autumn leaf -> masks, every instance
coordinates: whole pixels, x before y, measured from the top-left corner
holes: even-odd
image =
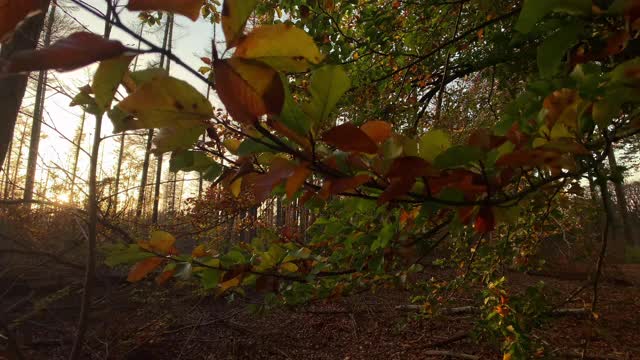
[[[95,100],[98,106],[104,111],[109,109],[115,95],[118,87],[122,81],[124,76],[128,70],[129,64],[133,60],[134,56],[122,56],[120,57],[106,60],[101,62],[94,76],[92,86],[93,93],[95,94]]]
[[[385,204],[402,196],[407,194],[412,188],[416,181],[415,177],[397,177],[392,179],[389,185],[385,190],[380,196],[377,201],[379,205]]]
[[[495,219],[493,211],[490,207],[482,206],[479,211],[474,224],[474,228],[476,232],[480,234],[484,234],[492,231],[495,227]]]
[[[243,38],[237,46],[234,57],[259,60],[271,66],[277,70],[287,72],[303,72],[308,70],[312,64],[318,64],[325,58],[320,52],[312,38],[303,30],[291,24],[277,24],[257,27],[251,32]]]
[[[163,254],[167,254],[175,243],[176,239],[170,234],[166,232],[162,231],[153,231],[149,243],[149,244],[152,249],[153,250]]]
[[[183,15],[189,18],[193,21],[196,21],[200,15],[200,10],[203,4],[203,0],[130,0],[126,8],[133,11],[148,11],[152,10],[157,11],[164,11]]]
[[[159,257],[152,257],[139,262],[133,266],[128,275],[127,281],[132,282],[137,282],[141,280],[158,267],[160,266],[163,261],[163,259]]]
[[[142,84],[136,91],[120,102],[117,106],[124,111],[132,115],[136,120],[126,122],[115,128],[114,132],[120,132],[126,130],[149,128],[190,128],[203,125],[203,121],[213,117],[213,109],[210,102],[192,86],[187,82],[165,75],[155,74],[150,80]]]
[[[298,270],[298,266],[296,264],[289,262],[280,265],[280,269],[287,272],[295,272]]]
[[[157,276],[155,280],[156,284],[161,285],[165,283],[174,276],[175,272],[175,269],[170,269],[172,270],[168,270],[164,271]]]
[[[351,191],[366,183],[372,179],[368,175],[362,174],[357,176],[343,178],[333,179],[328,183],[330,184],[329,193],[332,195],[336,195]]]
[[[257,3],[257,0],[225,0],[223,4],[221,24],[227,43],[227,48],[233,48],[242,35],[247,19],[253,11]]]
[[[360,129],[366,134],[375,142],[379,144],[391,137],[392,133],[392,127],[390,123],[382,121],[369,121],[361,126]]]
[[[348,123],[334,127],[322,135],[322,140],[328,144],[333,146],[340,150],[348,152],[353,151],[373,154],[377,152],[378,147],[374,141],[363,131],[357,127],[349,123]]]
[[[243,276],[243,274],[241,274],[236,276],[229,280],[223,282],[218,285],[218,287],[219,293],[223,293],[232,288],[237,287],[239,286],[242,280]]]
[[[291,199],[295,194],[303,185],[305,181],[312,173],[308,167],[304,165],[301,165],[296,168],[291,176],[287,180],[285,188],[288,198]]]
[[[0,2],[0,42],[4,42],[8,40],[10,36],[19,25],[28,18],[41,12],[43,7],[46,2],[42,0],[10,0]]]
[[[78,32],[58,41],[49,47],[36,50],[20,51],[11,56],[3,68],[3,72],[13,73],[52,69],[56,69],[62,71],[70,71],[90,64],[99,61],[117,57],[123,54],[129,50],[121,42],[113,40],[108,40],[98,35],[86,32]]]
[[[192,250],[192,257],[197,258],[206,256],[206,250],[204,245],[202,243]]]
[[[252,125],[262,116],[268,114],[279,114],[282,110],[284,102],[284,88],[280,77],[276,71],[265,65],[255,61],[234,58],[226,60],[218,60],[214,62],[216,90],[220,99],[233,119],[243,124]]]

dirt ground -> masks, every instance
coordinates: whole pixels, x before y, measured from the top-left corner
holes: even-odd
[[[398,290],[386,290],[377,294],[367,293],[326,303],[320,303],[297,308],[280,308],[264,314],[257,314],[248,310],[248,300],[242,299],[229,303],[224,299],[202,294],[187,285],[174,284],[160,288],[151,282],[131,285],[113,276],[108,280],[99,282],[90,317],[90,327],[83,359],[376,359],[455,359],[444,354],[473,355],[480,359],[502,359],[495,345],[475,342],[465,336],[472,328],[474,314],[464,314],[427,318],[396,309],[397,305],[408,304],[408,294]],[[623,273],[630,283],[602,282],[600,290],[599,319],[595,321],[573,316],[558,317],[534,334],[555,349],[550,359],[578,358],[586,344],[586,359],[640,359],[640,265],[624,266]],[[26,359],[64,359],[68,356],[76,323],[81,286],[62,277],[46,282],[23,278],[18,281],[0,280],[0,303],[11,322],[17,322],[16,334]],[[583,283],[577,280],[563,280],[511,273],[509,282],[519,289],[542,280],[558,291],[558,299],[565,298]],[[579,308],[591,303],[591,291],[585,291],[566,307]],[[470,299],[458,299],[460,305],[469,304]],[[4,339],[0,339],[1,346],[5,346]]]

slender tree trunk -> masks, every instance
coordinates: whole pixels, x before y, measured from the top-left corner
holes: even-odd
[[[2,168],[4,171],[4,176],[3,199],[8,199],[9,195],[9,191],[11,184],[11,177],[10,177],[12,150],[13,141],[12,140],[9,144],[5,164]]]
[[[152,214],[152,221],[153,225],[158,224],[159,212],[159,205],[162,174],[162,168],[163,154],[158,154],[157,159],[156,177],[154,193],[154,200]],[[173,30],[173,16],[171,13],[168,18],[167,23],[165,29],[165,35],[163,43],[163,49],[168,49],[170,52],[171,46],[171,41]],[[166,69],[168,74],[170,71],[170,61],[163,52],[161,56],[161,67],[165,65],[166,60]]]
[[[444,94],[446,90],[447,79],[450,63],[451,53],[448,49],[447,51],[440,88],[438,94],[435,112],[434,121],[435,126],[440,126],[441,111]],[[459,10],[454,31],[452,38],[455,38],[457,35],[461,19],[462,11],[465,3],[460,3]]]
[[[70,194],[69,198],[71,203],[74,203],[75,197],[75,184],[77,176],[77,171],[79,159],[80,152],[81,150],[84,133],[84,128],[86,117],[86,112],[83,112],[81,118],[81,122],[77,131],[77,136],[75,140],[76,146],[73,163],[71,184],[70,189]]]
[[[28,80],[28,74],[17,74],[15,75],[8,75],[0,77],[0,167],[3,164],[6,157],[9,143],[13,137],[14,129],[23,98],[25,93]],[[16,31],[12,40],[3,45],[0,51],[0,62],[8,58],[15,52],[36,49],[40,35],[43,28],[46,11],[49,6],[49,1],[46,0],[42,2],[42,11],[41,13],[26,20]]]
[[[150,162],[150,158],[154,129],[149,129],[147,135],[147,139],[145,151],[145,154],[142,171],[140,185],[140,190],[138,194],[138,199],[136,209],[136,221],[139,221],[143,211],[144,205],[145,196],[147,184],[148,173]]]
[[[13,177],[11,189],[11,198],[15,198],[15,193],[16,187],[18,180],[19,171],[21,166],[21,161],[23,152],[24,144],[26,140],[27,128],[28,124],[25,120],[23,130],[21,135],[15,167]]]
[[[33,193],[34,189],[41,130],[46,92],[47,74],[46,69],[39,72],[34,106],[32,127],[26,176],[23,198],[27,203],[33,199]],[[46,47],[50,46],[53,26],[55,20],[56,4],[57,3],[53,2],[49,13],[43,46]]]
[[[615,182],[614,185],[618,208],[622,221],[624,237],[627,245],[631,246],[640,245],[640,241],[635,240],[632,232],[632,228],[628,210],[628,204],[624,189],[624,182]],[[610,169],[613,171],[618,167],[613,147],[610,147],[608,155]]]
[[[625,242],[620,240],[616,237],[611,237],[615,232],[612,226],[608,226],[609,236],[607,255],[607,259],[610,264],[619,264],[624,262],[625,254]],[[602,181],[600,185],[600,190],[603,203],[604,214],[603,225],[608,221],[612,221],[613,217],[613,213],[611,205],[611,195],[607,186],[607,181]]]
[[[90,161],[89,178],[88,225],[87,254],[87,260],[85,277],[83,287],[83,293],[77,331],[69,359],[76,360],[80,358],[87,328],[94,282],[95,277],[96,259],[96,255],[98,212],[99,201],[97,191],[97,181],[98,157],[100,150],[102,123],[102,114],[96,117],[96,123]],[[104,36],[107,40],[110,37],[111,27],[109,20],[111,19],[112,5],[111,0],[107,0],[107,18],[105,21]]]
[[[120,181],[122,164],[124,151],[125,139],[125,133],[123,132],[120,138],[120,145],[118,159],[117,161],[116,174],[113,193],[113,215],[117,214],[118,208],[118,194]]]

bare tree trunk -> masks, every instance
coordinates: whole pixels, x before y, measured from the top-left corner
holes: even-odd
[[[3,167],[2,168],[4,171],[3,194],[3,199],[8,199],[10,186],[11,186],[11,177],[10,177],[12,150],[13,141],[12,140],[9,144],[5,163]]]
[[[156,177],[154,193],[154,200],[152,214],[152,224],[158,224],[159,212],[159,205],[162,174],[162,168],[163,154],[158,154],[157,159]],[[167,23],[165,29],[165,34],[163,42],[163,49],[171,49],[171,44],[173,29],[173,16],[171,13],[168,18]],[[161,59],[161,67],[165,65],[165,59],[166,61],[166,69],[168,74],[170,71],[170,61],[162,52]]]
[[[26,89],[28,78],[28,74],[17,74],[0,77],[0,167],[3,164],[6,157],[9,143],[13,137],[14,129],[17,118]],[[16,31],[12,40],[2,46],[0,53],[0,62],[8,58],[15,52],[36,49],[40,35],[43,28],[46,11],[49,6],[49,1],[43,1],[42,6],[42,13],[27,19]]]
[[[627,245],[631,246],[640,245],[640,240],[634,239],[632,232],[632,228],[629,216],[628,209],[628,203],[625,195],[624,186],[623,182],[615,182],[614,186],[618,208],[618,210],[622,219],[623,230],[625,239]],[[614,151],[611,146],[608,153],[609,164],[611,171],[615,171],[618,167]]]
[[[113,215],[117,214],[118,208],[118,195],[121,173],[122,163],[124,151],[125,139],[125,133],[123,132],[120,138],[120,145],[118,158],[116,170],[116,176],[114,186],[113,195]]]
[[[608,249],[606,258],[610,264],[619,264],[624,262],[625,254],[625,242],[620,240],[616,237],[612,237],[613,230],[613,226],[609,226],[603,231],[609,231]],[[602,198],[604,211],[605,212],[604,217],[603,224],[605,224],[613,219],[613,213],[611,205],[611,195],[609,192],[606,181],[602,181],[600,185],[600,190]]]
[[[88,223],[87,254],[87,259],[86,270],[83,287],[83,293],[77,331],[69,359],[76,360],[80,358],[87,328],[94,282],[96,265],[96,254],[98,214],[99,201],[97,191],[97,180],[98,158],[100,150],[102,123],[102,114],[96,117],[96,122],[90,162],[89,177]],[[107,0],[107,7],[104,31],[104,37],[108,39],[110,37],[111,27],[110,21],[112,13],[112,5],[111,0]]]
[[[449,69],[451,55],[451,51],[447,50],[447,52],[443,71],[440,88],[438,94],[435,112],[434,121],[434,126],[439,126],[441,115],[441,111],[444,93],[445,93],[447,81],[446,81]],[[457,35],[460,23],[464,3],[459,4],[459,10],[455,27],[454,32],[452,38],[455,38]]]
[[[146,147],[145,150],[145,154],[142,171],[140,185],[140,190],[138,195],[138,199],[136,209],[136,221],[140,221],[139,220],[142,214],[144,205],[145,195],[147,184],[148,173],[150,162],[150,158],[154,129],[148,130]]]
[[[40,139],[46,91],[47,75],[46,69],[39,72],[33,114],[33,118],[27,168],[23,198],[27,203],[33,199],[33,193],[34,189]],[[51,38],[57,3],[53,2],[49,13],[43,46],[48,47],[51,43]]]
[[[71,203],[74,203],[75,185],[76,180],[77,176],[77,171],[80,153],[82,145],[82,141],[84,134],[84,128],[86,117],[86,112],[83,112],[81,118],[81,122],[77,131],[77,136],[75,140],[76,146],[73,163],[71,184],[70,189],[70,194],[69,199]]]
[[[15,193],[18,176],[21,164],[21,161],[23,152],[24,144],[26,140],[27,128],[28,123],[25,120],[24,124],[23,129],[20,140],[17,157],[13,176],[11,190],[11,198],[15,198]]]

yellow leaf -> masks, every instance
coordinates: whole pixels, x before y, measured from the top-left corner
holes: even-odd
[[[234,197],[238,197],[241,191],[242,182],[242,178],[238,178],[229,186],[230,190]]]
[[[241,141],[237,139],[231,138],[224,140],[223,144],[227,150],[233,154],[236,154],[241,143]]]
[[[162,231],[155,231],[151,234],[151,238],[149,242],[152,249],[159,252],[164,254],[168,253],[174,244],[176,240],[172,235],[166,232]]]
[[[201,244],[202,245],[199,245],[195,248],[194,248],[192,252],[192,256],[196,258],[198,257],[202,257],[206,256],[206,253],[205,246]]]
[[[289,262],[290,263],[285,263],[280,265],[280,269],[289,272],[295,272],[298,270],[298,266],[296,264]]]
[[[276,24],[274,25],[262,26],[255,29],[244,38],[239,43],[234,56],[249,59],[257,59],[269,65],[278,70],[286,72],[303,72],[309,70],[311,64],[319,64],[325,57],[319,50],[312,38],[303,30],[293,25],[287,24]]]
[[[158,267],[162,263],[163,259],[159,257],[153,257],[141,261],[134,265],[130,271],[128,275],[127,281],[132,282],[136,282],[141,280],[147,275]]]
[[[512,355],[509,353],[505,353],[503,356],[503,360],[510,360],[512,359]]]
[[[231,48],[234,47],[237,41],[241,36],[247,20],[257,3],[257,0],[225,0],[223,5],[221,22],[223,31],[227,42],[227,48]]]
[[[129,65],[134,56],[121,56],[121,57],[105,60],[101,62],[94,76],[91,87],[95,95],[95,101],[101,109],[103,111],[109,110],[112,101],[119,85],[122,81],[125,74],[127,73]]]
[[[229,289],[232,288],[239,286],[241,282],[243,274],[241,274],[229,280],[219,284],[218,286],[220,293],[223,293]]]
[[[165,75],[156,76],[139,86],[134,92],[118,104],[119,108],[132,115],[133,119],[127,119],[114,132],[147,128],[190,128],[202,126],[203,122],[213,116],[213,109],[210,102],[192,86],[186,82]]]

